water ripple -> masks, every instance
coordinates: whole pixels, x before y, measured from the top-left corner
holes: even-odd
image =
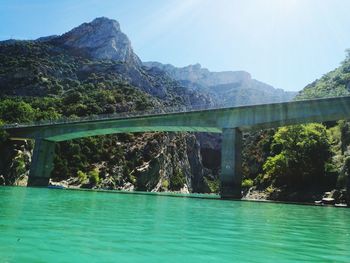
[[[245,202],[230,202],[215,200],[184,198],[175,198],[162,196],[111,194],[107,193],[0,187],[0,262],[350,262],[350,210],[292,205]]]

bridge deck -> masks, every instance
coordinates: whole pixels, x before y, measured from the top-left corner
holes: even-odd
[[[348,118],[350,111],[350,97],[339,97],[337,98],[319,99],[247,106],[212,109],[193,109],[189,111],[155,113],[149,112],[145,115],[136,114],[104,116],[97,116],[90,119],[63,120],[52,123],[9,125],[2,127],[9,132],[11,136],[18,138],[43,138],[50,141],[62,141],[91,136],[128,132],[149,132],[160,131],[181,132],[185,131],[196,132],[210,132],[219,133],[225,128],[239,128],[242,130],[268,128],[301,123],[329,121]]]

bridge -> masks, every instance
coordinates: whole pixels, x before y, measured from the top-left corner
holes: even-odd
[[[55,143],[68,140],[85,137],[120,133],[147,132],[199,132],[222,133],[222,149],[220,185],[221,198],[241,198],[242,168],[241,150],[242,146],[242,132],[253,130],[305,123],[333,121],[350,117],[350,97],[332,98],[308,100],[247,106],[203,110],[197,109],[187,111],[146,114],[139,116],[133,116],[123,115],[73,120],[50,123],[20,125],[16,124],[2,127],[10,134],[11,138],[31,139],[35,140],[33,155],[29,176],[28,186],[47,186],[53,166]]]

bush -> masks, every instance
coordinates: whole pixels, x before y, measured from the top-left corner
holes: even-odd
[[[168,179],[167,181],[166,179],[162,181],[161,185],[163,190],[167,190],[169,186],[169,184]]]
[[[263,167],[265,173],[264,178],[269,180],[271,184],[275,184],[276,186],[285,185],[295,187],[304,187],[312,185],[320,185],[323,181],[325,173],[325,166],[331,155],[329,142],[325,126],[318,124],[310,124],[306,125],[298,125],[280,128],[274,136],[273,142],[271,147],[272,151],[275,155],[268,158]]]
[[[80,170],[78,170],[77,175],[78,178],[80,183],[85,183],[83,182],[87,181],[87,174],[83,172]]]
[[[185,180],[183,172],[178,168],[176,168],[173,174],[170,178],[170,182],[169,187],[170,190],[178,191],[179,190],[184,186]]]
[[[0,146],[6,141],[7,141],[9,135],[8,134],[6,131],[1,129],[1,126],[5,124],[2,122],[4,121],[0,120]]]
[[[220,183],[218,179],[213,179],[213,180],[206,177],[204,177],[205,182],[207,185],[210,191],[210,193],[219,193],[220,185]]]
[[[8,99],[5,100],[0,102],[0,114],[1,119],[2,119],[8,123],[25,123],[34,120],[35,116],[35,112],[31,106],[27,103],[22,101],[20,102],[13,101]]]
[[[14,160],[13,167],[15,167],[16,176],[19,176],[25,173],[26,171],[26,167],[25,162],[23,158],[23,156],[20,156]]]
[[[251,188],[252,187],[254,182],[253,181],[252,179],[244,179],[242,183],[242,187],[245,188]]]
[[[92,185],[97,185],[100,181],[99,175],[99,171],[98,168],[95,168],[95,169],[91,171],[88,173],[89,181]]]

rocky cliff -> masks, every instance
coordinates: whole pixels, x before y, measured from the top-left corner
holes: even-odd
[[[118,22],[114,20],[103,17],[94,19],[91,23],[85,23],[58,37],[49,40],[63,46],[78,50],[81,52],[85,52],[92,58],[98,60],[108,59],[126,63],[140,65],[141,61],[133,51],[130,40],[128,38],[121,30]]]
[[[295,92],[287,92],[281,89],[276,89],[269,85],[254,79],[251,76],[248,72],[242,71],[234,71],[212,72],[205,68],[202,68],[200,64],[190,65],[186,67],[178,68],[168,64],[162,64],[158,62],[143,62],[144,65],[149,68],[157,68],[166,72],[171,77],[178,81],[183,85],[193,90],[209,95],[217,104],[225,106],[233,106],[288,101],[293,99],[297,93]]]

